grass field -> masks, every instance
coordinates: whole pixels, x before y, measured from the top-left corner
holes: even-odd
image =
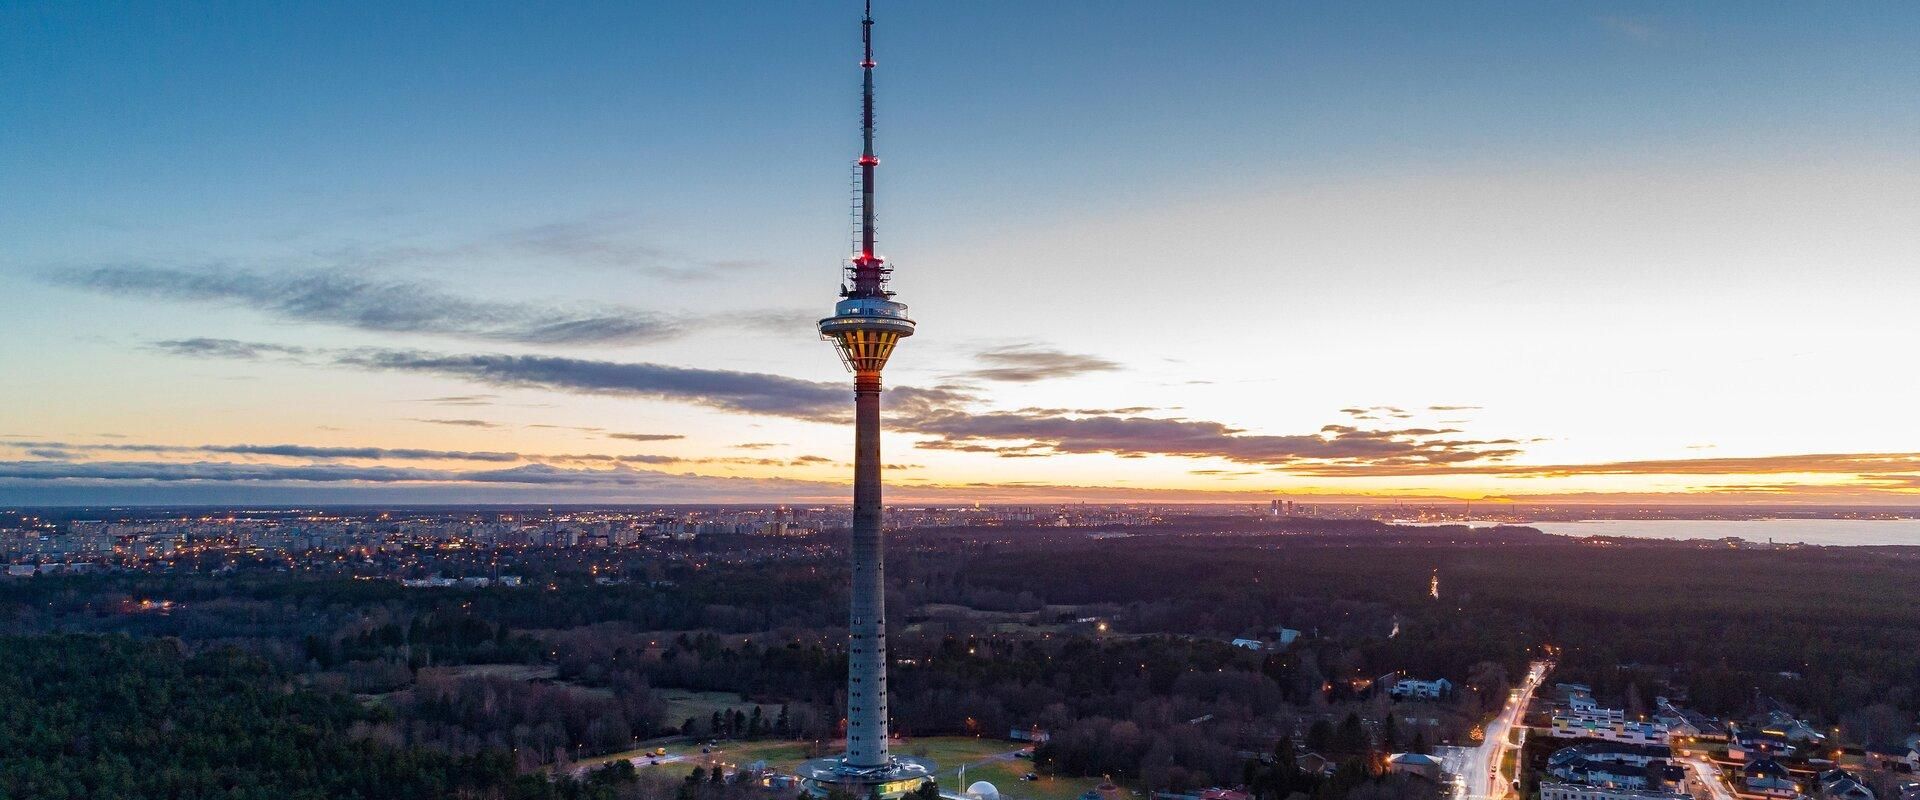
[[[522,681],[551,680],[557,676],[558,668],[552,665],[500,664],[474,664],[470,665],[422,669],[422,672],[429,673],[440,672],[460,678],[491,677]]]
[[[1002,797],[1011,800],[1074,800],[1101,782],[1097,779],[1042,776],[1037,781],[1023,782],[1018,778],[1032,769],[1031,762],[1023,760],[1001,761],[967,766],[966,785],[982,780],[992,783],[999,791]],[[940,777],[943,789],[962,791],[967,788],[957,782],[957,765],[951,768],[942,763]]]
[[[749,703],[738,693],[724,692],[699,692],[677,689],[664,689],[659,692],[667,704],[665,722],[670,725],[677,726],[690,717],[704,724],[716,712],[737,709],[746,714],[751,714],[755,704]],[[760,710],[770,725],[779,713],[779,705],[762,705]]]

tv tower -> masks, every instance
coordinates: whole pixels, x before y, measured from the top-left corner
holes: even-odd
[[[888,754],[887,664],[880,430],[881,373],[898,341],[916,331],[905,305],[895,301],[885,287],[891,270],[875,248],[875,175],[879,160],[874,149],[874,93],[871,0],[867,0],[862,26],[863,56],[862,151],[857,161],[859,180],[856,196],[857,252],[851,257],[834,315],[818,322],[820,334],[834,343],[842,360],[855,376],[856,438],[851,560],[852,569],[846,753],[809,762],[800,769],[810,793],[821,797],[838,788],[856,798],[898,798],[933,780],[934,764],[924,759]]]

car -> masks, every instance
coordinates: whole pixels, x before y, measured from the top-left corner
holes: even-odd
[[[703,754],[711,754],[711,747],[702,747],[701,752]]]
[[[1024,781],[1037,781],[1039,777],[1036,773],[1030,772],[1024,774],[1021,778]]]
[[[1015,758],[1032,759],[1034,756],[1032,752],[1023,750],[1015,753]]]

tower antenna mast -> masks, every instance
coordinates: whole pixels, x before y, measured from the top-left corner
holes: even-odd
[[[879,160],[875,151],[875,111],[874,70],[876,63],[873,54],[871,0],[867,0],[865,13],[862,20],[862,36],[863,56],[860,64],[863,74],[862,113],[862,152],[858,160],[860,212],[859,221],[859,252],[853,256],[851,268],[851,285],[843,294],[849,297],[884,298],[891,295],[883,287],[890,271],[877,253],[876,208],[876,172]]]

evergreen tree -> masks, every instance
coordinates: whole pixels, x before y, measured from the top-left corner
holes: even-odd
[[[1357,712],[1351,712],[1342,721],[1335,732],[1334,741],[1334,750],[1344,754],[1354,754],[1366,752],[1371,746],[1371,741]]]
[[[1323,754],[1332,748],[1334,739],[1334,725],[1326,719],[1317,719],[1309,728],[1305,742],[1308,750]]]

